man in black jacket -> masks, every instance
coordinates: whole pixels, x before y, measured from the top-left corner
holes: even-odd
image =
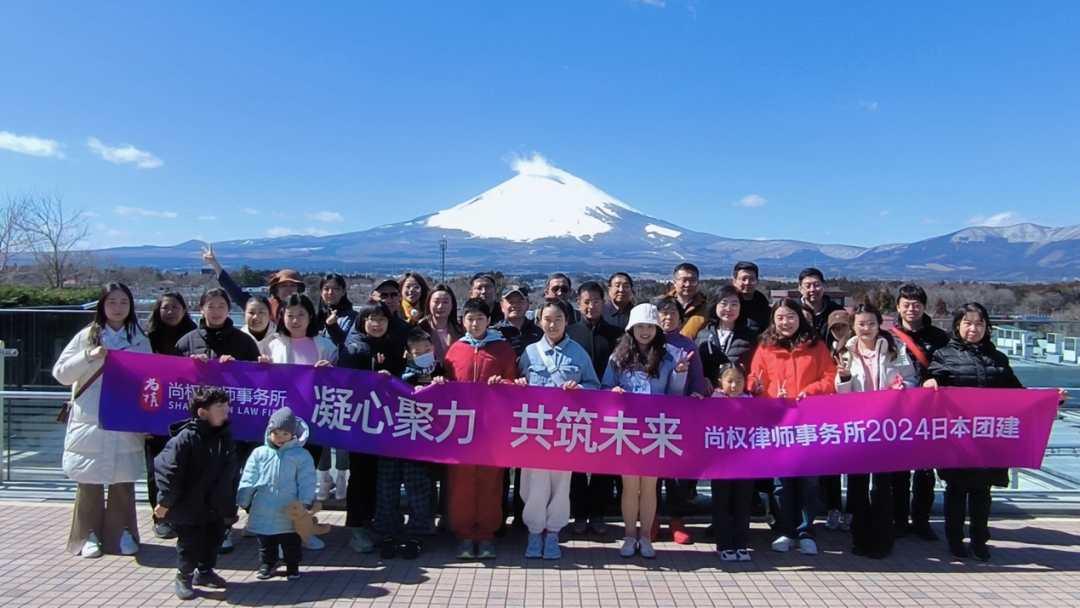
[[[608,293],[609,301],[604,305],[603,316],[607,322],[624,330],[628,322],[630,313],[635,304],[632,278],[625,272],[616,272],[608,279]]]
[[[905,284],[899,290],[897,302],[898,316],[892,329],[897,342],[904,344],[910,354],[920,382],[928,378],[927,371],[934,351],[949,344],[949,336],[944,330],[933,325],[930,316],[925,313],[928,297],[924,290],[916,284]],[[892,488],[894,500],[894,519],[897,538],[905,536],[908,531],[926,540],[936,541],[939,537],[929,524],[929,518],[935,497],[935,473],[933,469],[915,471],[913,476],[910,471],[895,472],[892,477]],[[908,523],[909,510],[911,518],[910,527]]]
[[[771,319],[771,305],[767,297],[757,290],[759,282],[759,268],[755,263],[747,261],[740,261],[734,265],[732,284],[742,297],[739,319],[755,336],[760,336],[769,326]]]
[[[828,318],[832,312],[843,309],[842,304],[833,301],[824,293],[825,285],[823,273],[816,268],[810,267],[803,270],[798,277],[799,287],[803,303],[813,310],[812,324],[821,337],[827,336],[828,330]]]
[[[504,339],[509,343],[519,358],[528,345],[538,342],[543,338],[543,332],[535,322],[527,318],[528,304],[528,290],[527,286],[509,285],[504,289],[501,302],[502,312],[502,321],[492,323],[491,328],[501,333]]]
[[[236,504],[236,487],[233,483],[237,464],[228,415],[228,397],[222,389],[215,387],[201,387],[194,391],[188,403],[192,418],[170,425],[171,438],[162,452],[154,459],[154,468],[159,494],[155,515],[168,523],[177,534],[178,571],[175,584],[175,593],[179,599],[185,600],[194,597],[193,584],[222,590],[227,582],[213,570],[227,527],[225,519]]]
[[[597,377],[603,377],[609,359],[624,331],[604,320],[604,289],[599,283],[591,281],[582,284],[578,290],[578,304],[582,319],[577,323],[568,326],[566,332],[569,337],[580,345],[589,353]],[[590,475],[576,472],[572,475],[570,493],[571,513],[575,520],[570,527],[571,534],[585,534],[590,526],[599,536],[607,533],[606,525],[602,522],[607,500],[612,496],[615,480],[613,475]]]

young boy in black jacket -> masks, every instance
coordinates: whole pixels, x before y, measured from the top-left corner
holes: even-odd
[[[227,526],[225,521],[236,502],[236,487],[234,481],[237,463],[228,414],[228,395],[218,387],[201,387],[193,392],[188,406],[193,418],[172,424],[170,430],[171,438],[162,452],[154,459],[154,472],[159,493],[154,515],[171,525],[177,535],[178,569],[174,592],[181,601],[194,597],[193,584],[223,590],[227,582],[213,570]]]

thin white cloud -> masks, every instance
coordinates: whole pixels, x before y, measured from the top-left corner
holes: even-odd
[[[890,212],[889,210],[882,210],[879,212],[879,216],[883,216],[881,217],[887,216],[891,213]]]
[[[1003,227],[1026,222],[1027,220],[1014,212],[1010,211],[996,214],[988,217],[980,215],[971,218],[967,223],[968,226]]]
[[[101,232],[101,236],[109,237],[114,238],[122,236],[127,236],[127,233],[109,227],[104,224],[99,223],[95,226],[95,230]]]
[[[878,102],[872,101],[858,100],[858,106],[871,112],[876,112],[878,109]]]
[[[215,221],[218,219],[217,216],[213,215],[204,215],[198,217],[198,220],[203,221]]]
[[[148,152],[140,150],[129,144],[122,144],[118,146],[110,146],[93,137],[88,137],[86,145],[98,156],[107,161],[118,164],[135,164],[137,168],[151,169],[163,166],[164,162],[159,158]]]
[[[319,213],[308,215],[309,218],[315,220],[327,223],[343,222],[345,218],[340,213],[328,211],[321,211]]]
[[[61,149],[63,145],[58,141],[30,136],[21,136],[5,131],[0,131],[0,148],[14,152],[33,156],[63,158],[64,156]]]
[[[155,211],[137,207],[121,206],[117,206],[114,210],[115,213],[122,216],[145,217],[152,217],[169,219],[173,219],[179,217],[177,213],[169,211]]]
[[[939,220],[928,218],[927,218],[922,221],[923,226],[924,225],[928,225],[926,226],[933,225],[939,223]]]
[[[733,204],[736,206],[747,208],[755,208],[765,206],[768,200],[756,194],[752,194],[747,196],[746,196]]]
[[[248,215],[253,215],[251,216],[259,215],[261,212],[257,209],[249,207],[240,207],[239,210]]]
[[[301,235],[314,236],[318,237],[331,235],[331,231],[310,227],[304,229],[300,229],[285,227],[275,227],[267,230],[267,236],[272,238],[288,236]]]
[[[666,7],[666,2],[663,0],[635,0],[635,2],[649,6],[662,9]]]

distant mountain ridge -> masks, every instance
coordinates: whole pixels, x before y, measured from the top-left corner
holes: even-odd
[[[440,265],[439,240],[447,238],[446,272],[455,274],[493,268],[509,273],[566,271],[607,274],[621,269],[639,273],[667,273],[679,262],[693,262],[708,276],[726,275],[736,260],[754,260],[762,267],[763,277],[794,277],[804,266],[816,266],[831,276],[891,279],[923,279],[1015,281],[1059,281],[1080,278],[1080,226],[1053,228],[1029,224],[1001,227],[975,227],[909,244],[891,244],[868,248],[787,240],[756,240],[734,239],[693,231],[640,212],[576,176],[534,159],[517,163],[517,176],[467,201],[440,212],[363,231],[320,237],[300,235],[215,242],[214,251],[226,267],[293,268],[300,270],[396,273],[408,270],[431,272]],[[177,245],[112,248],[98,251],[122,264],[182,270],[201,268],[201,242],[192,240]]]

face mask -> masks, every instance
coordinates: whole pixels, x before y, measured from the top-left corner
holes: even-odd
[[[424,354],[415,356],[414,359],[414,364],[422,370],[435,365],[436,361],[435,355],[432,351]]]

